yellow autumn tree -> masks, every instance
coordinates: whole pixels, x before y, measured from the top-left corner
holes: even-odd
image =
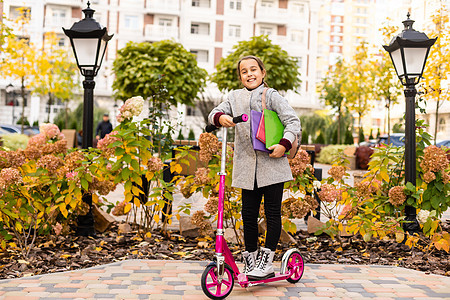
[[[363,138],[362,129],[362,118],[370,111],[371,105],[370,101],[373,96],[373,89],[374,75],[372,63],[368,54],[367,43],[362,41],[358,46],[355,54],[352,60],[346,64],[346,79],[343,83],[341,90],[346,100],[347,106],[350,111],[358,114],[359,138],[359,142],[362,142],[361,138]]]
[[[33,44],[29,40],[26,30],[26,26],[29,22],[29,10],[26,8],[18,8],[19,16],[14,22],[14,27],[17,28],[21,35],[8,34],[5,38],[2,47],[2,51],[3,53],[0,66],[0,71],[2,75],[21,82],[21,90],[20,94],[22,99],[21,119],[24,120],[26,89],[30,88],[31,79],[36,75],[36,50]],[[23,126],[24,122],[22,122],[22,134],[23,132]]]
[[[434,142],[436,143],[436,139],[438,131],[439,121],[439,109],[442,104],[450,99],[450,95],[447,83],[449,79],[450,67],[450,42],[448,9],[442,5],[438,11],[432,15],[432,21],[434,26],[433,30],[429,34],[430,37],[437,37],[437,40],[431,48],[427,61],[426,67],[423,74],[424,78],[421,87],[424,91],[423,96],[425,100],[434,102],[435,106],[435,112]]]
[[[76,89],[79,85],[77,82],[77,66],[69,57],[70,51],[64,48],[59,47],[56,34],[54,32],[45,34],[43,46],[38,52],[36,63],[37,75],[31,83],[35,93],[43,97],[48,97],[49,109],[48,111],[47,122],[50,122],[50,116],[51,106],[56,99],[62,100],[66,103],[73,98]]]

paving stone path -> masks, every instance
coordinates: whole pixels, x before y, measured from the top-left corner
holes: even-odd
[[[201,275],[208,262],[202,261],[136,260],[128,260],[87,269],[8,280],[0,280],[0,299],[10,300],[59,299],[69,298],[74,299],[165,299],[199,300],[207,299],[202,291],[200,281]],[[294,300],[299,299],[386,299],[450,299],[450,277],[431,275],[404,268],[381,266],[329,265],[307,264],[302,279],[296,284],[291,284],[286,281],[282,281],[244,289],[236,284],[228,299]]]

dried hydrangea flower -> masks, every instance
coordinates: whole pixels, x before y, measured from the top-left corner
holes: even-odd
[[[390,189],[388,194],[389,196],[389,202],[395,206],[399,206],[403,204],[406,200],[406,194],[404,193],[405,187],[403,186],[395,186]]]
[[[157,172],[163,170],[164,166],[164,164],[160,158],[156,157],[151,157],[148,161],[147,168],[148,166],[148,171],[153,172]]]
[[[5,168],[0,171],[0,186],[3,186],[3,188],[6,188],[10,185],[23,183],[23,179],[21,174],[19,170],[15,168]]]
[[[433,172],[429,171],[423,174],[423,178],[426,183],[430,183],[432,181],[436,179],[436,175]]]
[[[190,219],[192,224],[193,224],[199,227],[202,234],[204,234],[209,230],[211,226],[209,222],[204,218],[204,211],[196,211],[191,217]]]
[[[289,160],[289,162],[291,169],[292,174],[294,177],[302,175],[307,168],[309,168],[310,164],[310,157],[308,153],[304,150],[303,149],[299,149],[296,155],[293,159]]]
[[[321,185],[321,189],[318,194],[319,197],[321,201],[328,202],[330,203],[335,201],[339,201],[341,199],[341,195],[340,191],[333,185],[329,184],[327,184],[326,183]]]
[[[218,197],[210,197],[206,203],[204,207],[205,211],[209,213],[210,215],[214,215],[217,214],[218,210]]]
[[[112,213],[115,216],[122,216],[127,214],[130,212],[126,213],[125,212],[125,207],[127,204],[127,202],[123,201],[122,201],[113,208]]]
[[[345,175],[346,171],[346,167],[344,166],[332,166],[328,172],[329,175],[336,181],[340,181]]]
[[[199,155],[199,159],[204,162],[208,162],[212,159],[213,155],[217,154],[220,148],[220,144],[217,137],[211,133],[201,133],[199,139],[199,148],[200,146]]]
[[[104,139],[99,140],[97,144],[97,148],[101,150],[103,155],[107,157],[113,156],[115,152],[116,147],[110,147],[110,145],[119,140],[121,139],[115,135],[119,134],[118,133],[117,131],[113,131],[110,133],[105,135]]]
[[[420,165],[424,172],[432,171],[433,172],[438,172],[447,169],[449,166],[449,162],[447,158],[444,150],[434,145],[429,145],[431,146],[426,147],[424,151],[424,155]]]
[[[45,155],[40,158],[37,163],[37,168],[42,168],[48,170],[49,174],[54,174],[59,167],[63,166],[63,161],[61,158],[48,154],[50,155]]]
[[[197,185],[201,186],[209,184],[209,183],[211,180],[208,175],[209,173],[209,169],[205,168],[198,168],[195,173],[194,178],[194,183]]]

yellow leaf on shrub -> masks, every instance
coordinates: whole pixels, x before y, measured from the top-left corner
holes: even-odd
[[[65,203],[61,203],[60,205],[59,203],[59,207],[60,211],[65,218],[69,217],[68,216],[68,211],[67,211]]]
[[[134,203],[136,207],[140,207],[140,203],[141,204],[139,199],[138,198],[134,198],[133,203]]]
[[[150,180],[154,177],[154,173],[152,172],[147,172],[146,175],[147,180],[150,181],[152,181]]]
[[[141,194],[142,192],[138,187],[134,186],[132,186],[132,192],[135,196],[139,196],[140,192]]]
[[[129,203],[127,203],[124,208],[124,213],[126,214],[130,211],[131,207],[131,204]]]
[[[99,202],[99,198],[97,194],[92,194],[92,202],[96,204],[100,203]]]
[[[66,259],[71,257],[71,255],[69,254],[65,254],[61,255],[61,258],[65,258]]]
[[[158,223],[159,223],[160,219],[159,215],[155,214],[154,217],[155,222]]]
[[[131,201],[133,197],[134,196],[130,193],[126,193],[125,196],[125,201],[127,202],[131,202]]]
[[[102,250],[102,247],[96,247],[95,250],[99,252]]]
[[[401,243],[404,239],[405,236],[403,232],[398,232],[394,235],[396,236],[396,241],[397,243]]]
[[[17,248],[17,247],[16,243],[12,242],[11,242],[7,245],[9,245],[9,247],[13,248]]]
[[[149,232],[148,231],[145,235],[146,238],[151,238],[152,234]]]

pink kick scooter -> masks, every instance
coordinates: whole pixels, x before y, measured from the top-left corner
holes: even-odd
[[[221,164],[219,189],[218,212],[215,253],[215,260],[208,265],[202,274],[201,283],[202,288],[205,295],[212,299],[224,299],[230,294],[233,288],[235,279],[241,287],[245,288],[256,285],[281,280],[286,280],[291,283],[297,283],[302,277],[304,270],[303,258],[298,250],[294,248],[287,251],[282,258],[280,273],[276,273],[274,277],[267,279],[255,281],[249,281],[246,275],[240,272],[230,251],[225,240],[223,227],[224,205],[225,180],[226,172],[225,173],[227,138],[227,129],[223,128],[223,136],[221,160]],[[234,123],[246,122],[249,117],[245,114],[233,118]],[[211,132],[219,128],[212,125],[208,125],[205,131]]]

